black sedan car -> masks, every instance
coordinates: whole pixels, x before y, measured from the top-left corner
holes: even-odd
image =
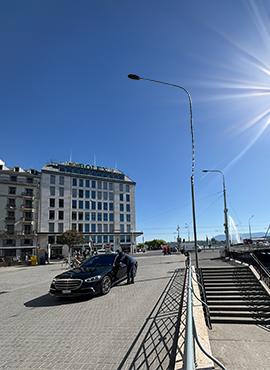
[[[87,260],[78,267],[60,274],[55,277],[52,282],[50,288],[50,294],[57,297],[78,296],[101,294],[105,295],[110,291],[112,286],[119,283],[127,278],[127,266],[121,262],[116,265],[116,259],[119,254],[113,253],[105,254],[97,255]],[[137,262],[135,259],[135,275],[137,270]]]

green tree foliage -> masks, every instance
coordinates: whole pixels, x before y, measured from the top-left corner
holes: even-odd
[[[73,246],[80,244],[85,244],[86,242],[86,241],[82,234],[78,233],[77,230],[68,230],[64,232],[63,233],[62,231],[60,236],[58,236],[57,241],[58,243],[64,245],[68,245],[69,249],[69,254],[68,258],[70,259],[70,255],[71,249]]]
[[[155,239],[151,241],[146,241],[145,244],[149,246],[150,249],[162,249],[162,245],[163,246],[167,244],[165,240],[159,239]]]

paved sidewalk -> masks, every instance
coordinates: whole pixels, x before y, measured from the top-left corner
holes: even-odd
[[[0,340],[1,356],[0,369],[18,370],[40,369],[73,370],[79,369],[100,370],[132,370],[136,369],[167,370],[172,364],[171,359],[175,341],[179,309],[179,304],[185,260],[184,256],[179,254],[164,257],[160,251],[134,255],[140,265],[134,285],[129,286],[121,284],[113,288],[108,295],[93,298],[67,299],[60,299],[49,296],[48,291],[50,283],[54,276],[61,272],[59,263],[39,266],[19,267],[8,267],[0,270]]]

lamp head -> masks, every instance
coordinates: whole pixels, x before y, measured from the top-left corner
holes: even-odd
[[[135,80],[140,80],[140,77],[136,75],[132,74],[130,74],[129,73],[128,78]]]
[[[202,172],[208,172],[208,170],[202,170]]]

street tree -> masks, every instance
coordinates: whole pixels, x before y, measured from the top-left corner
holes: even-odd
[[[83,235],[78,232],[76,231],[78,230],[68,230],[64,232],[63,233],[62,231],[60,236],[58,236],[57,242],[60,244],[64,245],[68,245],[69,250],[68,251],[68,258],[70,261],[71,248],[76,245],[80,244],[84,244],[86,243],[86,239],[83,236]]]

